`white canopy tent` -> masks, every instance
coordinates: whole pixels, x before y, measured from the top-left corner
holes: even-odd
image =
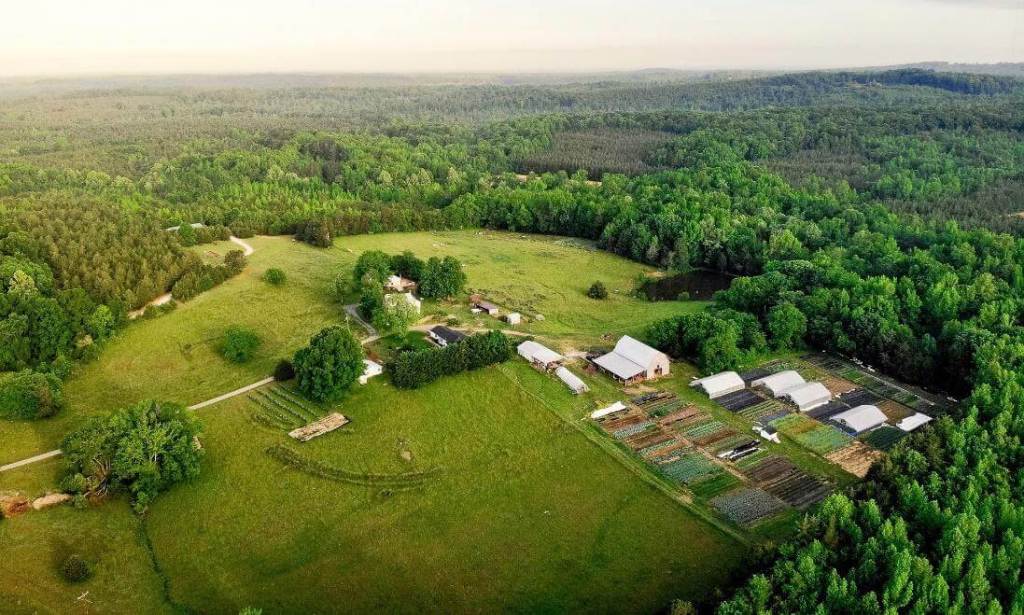
[[[923,413],[915,413],[915,414],[903,419],[896,424],[898,428],[906,432],[910,432],[933,420],[932,417]]]
[[[832,396],[830,392],[824,385],[819,382],[810,382],[786,390],[783,395],[795,404],[802,413],[825,404],[831,401]]]
[[[831,420],[844,426],[855,434],[859,434],[879,426],[885,423],[887,419],[885,415],[877,406],[871,405],[861,405],[848,410],[844,411],[832,416]]]
[[[805,380],[799,373],[794,370],[788,370],[757,379],[753,380],[750,385],[754,387],[762,386],[768,389],[774,397],[780,397],[790,389],[806,384]]]
[[[691,382],[689,386],[699,388],[705,392],[709,398],[714,398],[744,389],[745,384],[742,378],[734,371],[725,371],[709,376],[697,379]]]

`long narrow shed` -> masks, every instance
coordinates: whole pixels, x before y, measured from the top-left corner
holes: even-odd
[[[707,394],[709,398],[715,398],[723,395],[741,390],[745,388],[745,384],[742,378],[734,371],[725,371],[713,375],[700,378],[690,382],[690,386],[700,389]]]
[[[555,371],[555,373],[559,379],[569,387],[574,394],[578,394],[589,390],[586,384],[578,377],[565,367],[560,366]]]

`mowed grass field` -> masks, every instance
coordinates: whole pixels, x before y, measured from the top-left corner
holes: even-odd
[[[638,476],[629,466],[587,437],[575,424],[591,405],[616,395],[606,383],[586,397],[572,397],[560,383],[516,361],[447,379],[413,392],[396,391],[383,376],[352,392],[336,406],[353,420],[351,428],[303,445],[250,421],[255,404],[241,397],[203,409],[205,459],[201,477],[160,497],[142,523],[120,499],[82,512],[67,508],[23,515],[0,523],[0,550],[14,554],[0,563],[0,600],[25,612],[139,613],[191,609],[205,613],[233,613],[246,604],[264,607],[266,613],[389,611],[648,612],[662,608],[673,598],[701,599],[739,567],[745,547]],[[341,306],[327,295],[331,280],[366,249],[413,250],[422,256],[452,254],[466,261],[470,286],[511,297],[530,289],[529,301],[546,319],[529,325],[562,344],[601,344],[603,335],[637,331],[651,321],[696,304],[642,302],[614,292],[607,302],[590,301],[583,294],[594,278],[625,292],[642,267],[610,255],[550,239],[468,232],[366,236],[340,239],[331,250],[319,250],[281,238],[249,239],[256,250],[245,273],[164,316],[132,325],[110,344],[98,361],[80,368],[66,386],[71,408],[61,419],[40,424],[4,424],[0,439],[1,463],[54,447],[66,431],[85,418],[148,397],[195,403],[259,379],[324,325],[341,321]],[[352,472],[382,474],[437,469],[423,484],[407,492],[336,482],[286,467],[265,453],[274,444],[286,444],[310,459]],[[265,341],[252,364],[230,365],[216,353],[216,339],[229,324],[244,324],[257,330]],[[53,461],[0,475],[0,488],[38,493],[52,486],[59,464]],[[95,578],[72,587],[59,579],[57,565],[71,551],[99,562]],[[271,287],[258,278],[271,265],[287,271],[285,287]],[[457,312],[463,305],[427,305],[425,311]]]
[[[700,302],[644,302],[627,295],[636,276],[646,271],[643,266],[601,251],[580,247],[569,239],[464,230],[460,232],[365,235],[339,238],[331,249],[318,249],[285,237],[257,237],[246,240],[256,249],[244,273],[182,305],[169,314],[133,323],[108,344],[97,361],[78,367],[64,388],[70,409],[50,421],[0,423],[0,465],[57,447],[62,437],[84,419],[147,398],[166,399],[192,405],[267,376],[279,358],[289,357],[323,326],[344,321],[342,305],[330,297],[331,282],[338,273],[349,273],[360,252],[376,248],[392,254],[411,249],[422,257],[453,255],[463,260],[470,287],[487,291],[494,299],[545,315],[545,321],[527,323],[518,329],[546,336],[563,346],[602,343],[601,336],[640,332],[647,324],[671,314],[703,307]],[[230,364],[216,350],[224,330],[235,323],[255,329],[264,341],[252,361],[244,365]],[[425,302],[423,311],[459,315],[468,326],[501,326],[497,320],[486,317],[471,319],[465,300],[443,305]],[[289,278],[285,286],[273,287],[259,278],[269,267],[283,268]],[[584,292],[596,278],[605,282],[612,294],[604,301],[589,300]],[[220,254],[238,247],[226,241],[194,248],[200,252],[214,251]]]

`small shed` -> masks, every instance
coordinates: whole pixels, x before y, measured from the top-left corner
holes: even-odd
[[[787,370],[757,379],[751,381],[751,386],[754,387],[762,386],[768,389],[774,397],[780,397],[790,389],[803,385],[807,382],[796,370]]]
[[[933,420],[931,416],[919,412],[903,419],[896,424],[897,427],[905,432],[910,432]]]
[[[690,384],[691,387],[699,388],[712,399],[723,395],[741,390],[745,388],[745,384],[742,378],[734,371],[726,371],[694,380]]]
[[[564,360],[564,357],[558,353],[532,340],[521,342],[517,348],[517,353],[532,364],[545,369],[551,368]]]
[[[475,307],[488,314],[493,317],[497,317],[499,314],[499,307],[495,304],[486,300],[481,299],[474,302]]]
[[[522,319],[521,314],[517,312],[513,312],[505,315],[505,321],[509,324],[514,326],[520,324]]]
[[[809,382],[786,390],[782,396],[793,402],[802,413],[830,402],[832,398],[831,392],[820,382]]]
[[[467,336],[463,333],[442,325],[438,325],[430,329],[427,336],[439,346],[444,347],[450,344],[459,342]]]
[[[362,375],[358,379],[359,383],[363,385],[367,384],[368,380],[383,373],[383,366],[369,359],[363,359],[364,366],[364,370]]]
[[[590,415],[590,419],[597,419],[626,410],[627,406],[620,401],[618,401],[613,404],[604,408],[593,411]]]
[[[855,435],[872,429],[885,423],[887,418],[883,412],[876,406],[872,405],[860,405],[848,410],[844,411],[832,416],[831,420]]]
[[[565,367],[560,366],[556,369],[555,373],[558,378],[569,387],[573,394],[577,394],[588,391],[589,389],[585,383],[578,377]]]

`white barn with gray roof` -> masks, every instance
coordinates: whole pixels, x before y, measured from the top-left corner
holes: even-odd
[[[650,379],[669,374],[670,368],[670,361],[667,355],[629,336],[623,336],[617,343],[613,351],[594,360],[595,364],[618,379],[628,383]]]

